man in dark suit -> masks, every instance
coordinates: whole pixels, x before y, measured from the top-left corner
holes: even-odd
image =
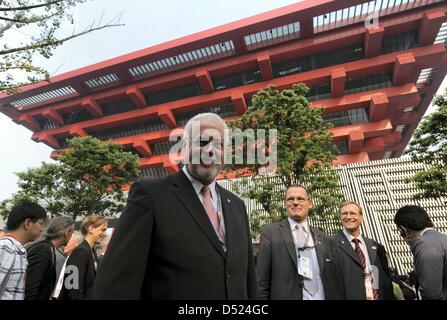
[[[312,205],[306,190],[303,186],[293,185],[288,188],[285,199],[285,205],[289,219],[269,225],[262,230],[257,265],[257,278],[260,298],[276,300],[334,300],[345,299],[342,274],[337,260],[338,250],[335,242],[323,233],[309,226],[307,221],[308,212]]]
[[[249,230],[247,213],[243,201],[229,191],[218,185],[215,179],[222,169],[224,155],[226,123],[217,115],[210,113],[197,115],[189,121],[184,129],[182,150],[186,164],[178,173],[160,179],[140,180],[133,184],[129,194],[127,205],[116,227],[95,282],[93,299],[243,299],[256,298],[256,281],[254,267],[251,236]]]
[[[379,243],[362,235],[360,229],[363,219],[363,213],[361,208],[356,202],[346,202],[341,205],[340,211],[343,230],[338,234],[334,238],[339,245],[341,253],[341,258],[344,274],[346,293],[347,300],[390,300],[394,299],[391,275],[388,264],[385,248]]]
[[[45,238],[30,246],[27,251],[28,264],[26,276],[25,295],[25,300],[49,300],[56,284],[57,273],[56,272],[56,250],[61,247],[66,245],[70,239],[74,229],[74,223],[72,219],[68,217],[55,217],[48,227]]]
[[[410,246],[414,259],[414,271],[416,283],[415,282],[418,297],[423,300],[447,300],[447,235],[441,233],[433,229],[434,225],[427,213],[422,207],[413,205],[403,207],[398,210],[395,216],[394,221],[401,235]]]

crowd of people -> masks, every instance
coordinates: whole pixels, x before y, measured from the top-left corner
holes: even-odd
[[[408,277],[398,275],[391,265],[384,246],[362,234],[363,210],[359,204],[352,201],[342,203],[339,213],[342,229],[337,235],[329,236],[309,224],[308,215],[313,203],[303,185],[290,185],[285,192],[284,203],[288,219],[265,226],[261,232],[259,246],[255,257],[245,204],[242,200],[215,181],[222,169],[224,145],[216,143],[216,131],[223,137],[227,126],[217,114],[205,113],[194,117],[185,126],[182,148],[189,156],[180,172],[158,179],[139,179],[130,189],[126,207],[119,220],[111,239],[106,239],[107,219],[94,215],[84,218],[79,231],[74,230],[74,221],[67,217],[56,217],[50,222],[43,237],[38,239],[43,231],[47,216],[44,208],[34,202],[24,201],[13,207],[6,221],[7,233],[0,234],[0,299],[33,300],[144,299],[224,300],[228,299],[307,300],[342,300],[447,299],[447,236],[435,230],[433,223],[424,208],[409,204],[397,210],[394,219],[396,229],[408,244],[414,257],[414,269]],[[214,159],[211,163],[193,163],[194,154],[205,152]],[[200,130],[192,130],[192,124],[199,124]]]

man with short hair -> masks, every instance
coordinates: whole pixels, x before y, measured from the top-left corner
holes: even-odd
[[[49,300],[56,284],[56,250],[61,247],[66,245],[69,241],[74,231],[74,221],[69,217],[61,216],[53,219],[49,225],[44,239],[34,244],[27,250],[28,256],[28,262],[25,292],[25,300]]]
[[[132,184],[126,207],[117,224],[95,282],[93,299],[173,299],[196,300],[207,299],[216,300],[256,298],[256,282],[251,238],[247,214],[244,202],[239,198],[218,184],[215,179],[221,171],[224,162],[225,138],[228,133],[227,125],[217,114],[205,113],[193,117],[185,126],[182,142],[185,166],[177,173],[158,179],[142,179]]]
[[[418,297],[423,300],[447,300],[447,235],[441,233],[433,229],[434,225],[424,208],[416,205],[408,205],[399,209],[394,217],[394,221],[401,235],[410,247],[413,254],[414,262],[414,271],[416,278],[416,289],[418,293]]]
[[[299,185],[292,185],[287,190],[285,198],[285,208],[287,209],[288,219],[268,225],[262,230],[257,265],[257,276],[260,299],[283,300],[340,300],[345,298],[344,284],[341,270],[338,264],[338,249],[335,242],[319,230],[309,226],[308,221],[309,210],[312,206],[312,202],[309,198],[306,188]]]
[[[6,225],[8,232],[4,237],[0,239],[0,300],[23,300],[25,295],[25,275],[28,263],[27,258],[27,253],[24,245],[37,239],[42,232],[47,217],[45,209],[36,203],[29,201],[23,201],[13,206],[9,214]]]
[[[340,219],[344,229],[334,237],[340,247],[341,257],[345,278],[346,295],[348,300],[393,300],[394,298],[391,276],[385,249],[381,244],[361,234],[361,226],[364,220],[362,208],[355,202],[350,201],[342,204],[340,208]]]

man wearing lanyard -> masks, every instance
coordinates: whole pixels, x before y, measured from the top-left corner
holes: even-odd
[[[24,245],[37,239],[42,232],[45,221],[47,217],[45,209],[36,203],[29,201],[22,201],[14,206],[9,213],[6,225],[9,233],[0,239],[0,300],[23,300],[25,292],[25,275],[28,263],[26,251]]]
[[[336,300],[345,299],[345,292],[342,272],[337,260],[339,253],[336,243],[322,232],[309,226],[308,221],[308,213],[313,204],[308,196],[307,191],[303,186],[293,185],[288,188],[285,198],[285,206],[289,219],[269,225],[262,230],[257,267],[257,277],[260,299],[285,300]]]

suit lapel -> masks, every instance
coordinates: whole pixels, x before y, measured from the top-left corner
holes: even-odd
[[[297,268],[297,257],[295,245],[293,239],[291,230],[290,225],[287,220],[284,220],[284,221],[280,223],[280,232],[283,242],[287,249],[289,255],[295,267],[296,270]]]
[[[324,258],[325,260],[326,254],[325,247],[323,243],[323,240],[319,234],[315,232],[313,228],[311,226],[310,228],[311,232],[314,242],[318,263],[319,264],[320,274],[324,274],[324,269],[325,263]]]
[[[349,242],[349,241],[346,237],[343,232],[340,232],[336,238],[336,239],[339,244],[341,249],[351,258],[361,267],[362,267],[360,260],[352,246]]]
[[[373,242],[371,239],[364,237],[363,238],[365,242],[365,245],[367,248],[368,253],[370,261],[370,264],[374,266],[375,262],[377,254],[377,247]]]
[[[241,230],[237,225],[237,221],[235,221],[234,211],[233,209],[235,204],[232,203],[228,196],[226,190],[217,184],[221,198],[222,208],[224,218],[225,230],[225,245],[227,249],[227,252],[234,252],[230,249],[235,246],[235,232]]]
[[[225,253],[219,241],[215,231],[200,200],[197,195],[191,183],[181,169],[178,173],[174,174],[173,180],[172,191],[195,221],[208,239],[223,258],[225,258]]]

